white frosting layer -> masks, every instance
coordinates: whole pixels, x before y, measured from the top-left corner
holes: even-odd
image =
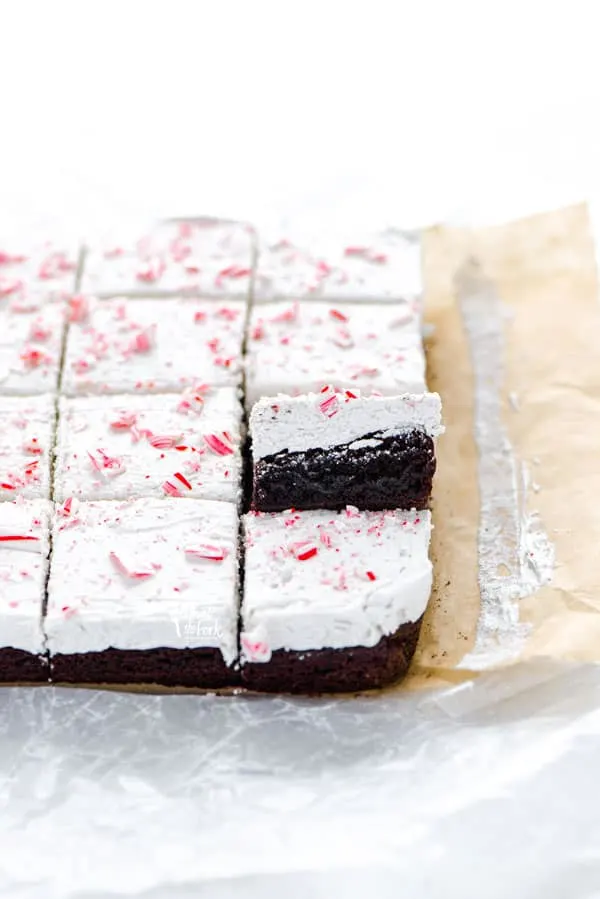
[[[281,302],[256,306],[252,312],[248,338],[247,379],[247,401],[250,408],[261,397],[281,393],[296,395],[319,391],[327,384],[340,388],[348,386],[393,396],[404,392],[421,393],[425,391],[425,361],[420,330],[418,309],[404,302],[384,304],[334,304],[321,302],[299,303]]]
[[[418,296],[422,289],[420,245],[416,239],[410,238],[400,232],[390,230],[379,234],[369,235],[363,239],[322,243],[311,241],[310,246],[314,248],[309,251],[286,240],[264,242],[259,249],[257,272],[254,288],[254,298],[258,301],[317,298],[339,300],[369,300],[386,301]]]
[[[373,432],[381,432],[382,437],[390,437],[418,428],[434,438],[442,433],[441,416],[441,401],[438,394],[428,393],[415,395],[407,394],[394,397],[352,397],[352,390],[342,390],[333,398],[332,392],[291,397],[282,395],[262,399],[254,405],[250,417],[250,429],[253,457],[256,459],[283,451],[299,452],[318,447],[330,447],[351,443]]]
[[[101,296],[129,295],[154,296],[189,293],[220,297],[229,296],[248,298],[253,260],[253,233],[250,227],[241,223],[208,221],[169,221],[153,226],[143,235],[115,234],[88,249],[84,260],[82,290]]]
[[[48,304],[36,309],[36,303],[19,306],[14,297],[6,306],[0,298],[0,395],[29,395],[53,391],[57,384],[64,322],[64,312],[60,304]],[[19,308],[32,309],[36,311],[15,311]]]
[[[61,400],[56,456],[55,483],[55,498],[61,501],[71,496],[87,500],[131,498],[168,495],[237,502],[240,489],[241,459],[240,443],[241,407],[235,388],[217,388],[201,394],[169,394],[65,398]]]
[[[0,503],[0,577],[0,647],[9,647],[33,653],[40,653],[44,650],[41,618],[48,564],[50,503],[44,500],[32,500]]]
[[[219,649],[229,665],[236,657],[238,604],[237,589],[237,514],[234,504],[197,500],[142,499],[129,503],[73,503],[67,515],[56,514],[53,532],[53,549],[47,614],[44,625],[50,653],[82,653],[107,649],[193,648],[210,647]],[[220,561],[199,557],[213,553],[226,556]]]
[[[0,303],[8,300],[17,305],[32,301],[40,301],[74,291],[75,287],[79,256],[79,248],[69,243],[62,244],[44,237],[32,241],[30,233],[22,240],[12,235],[0,235]]]
[[[417,620],[426,608],[432,584],[432,568],[428,555],[431,525],[429,512],[359,512],[350,507],[339,514],[323,511],[250,514],[245,517],[246,545],[245,587],[242,607],[243,627],[241,640],[243,660],[266,662],[276,649],[301,650],[375,645],[383,636],[392,634],[403,624]]]
[[[55,410],[53,397],[46,395],[25,398],[15,397],[0,397],[0,500],[14,500],[16,496],[31,498],[49,498],[50,455],[52,446]]]
[[[178,391],[186,387],[207,384],[211,386],[238,386],[241,379],[241,350],[244,326],[245,304],[234,301],[216,303],[209,300],[181,299],[129,299],[118,298],[110,300],[92,300],[79,321],[73,322],[69,329],[62,390],[68,395],[110,393],[152,393]]]

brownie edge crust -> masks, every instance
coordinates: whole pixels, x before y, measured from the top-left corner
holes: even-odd
[[[51,676],[54,683],[89,684],[139,684],[210,689],[239,686],[240,680],[237,670],[225,664],[220,650],[212,648],[182,649],[162,647],[148,650],[124,650],[111,648],[94,652],[52,655]]]
[[[18,649],[5,647],[0,650],[0,683],[43,683],[49,681],[50,671],[47,657]]]
[[[401,679],[407,672],[415,652],[423,619],[423,615],[417,621],[404,624],[393,634],[382,637],[375,646],[299,651],[275,650],[268,662],[260,663],[249,662],[242,665],[241,684],[248,689],[261,692],[310,693],[326,692],[331,693],[354,692],[386,687]]]

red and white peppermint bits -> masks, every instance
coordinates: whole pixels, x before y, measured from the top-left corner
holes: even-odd
[[[125,577],[133,581],[143,581],[154,576],[155,572],[149,569],[138,569],[128,566],[116,552],[110,551],[109,557],[115,568]]]
[[[299,561],[305,561],[312,558],[318,554],[318,547],[314,541],[300,541],[290,545],[289,549],[294,558]]]
[[[178,487],[170,481],[165,481],[162,485],[162,489],[165,494],[174,498],[176,497],[180,497],[181,493]]]
[[[186,477],[180,472],[175,472],[174,477],[190,491],[193,489],[192,485]]]
[[[136,276],[139,281],[146,283],[154,283],[160,280],[166,269],[166,263],[160,258],[155,258],[149,260],[141,265],[138,270]]]
[[[181,399],[176,408],[179,413],[186,414],[192,413],[196,415],[200,415],[204,408],[205,401],[202,394],[209,390],[208,385],[202,384],[193,391],[187,391],[183,393]]]
[[[157,449],[172,449],[181,444],[182,436],[181,434],[177,435],[148,435],[148,441],[151,446]]]
[[[289,307],[271,318],[271,321],[275,323],[284,322],[294,322],[298,319],[300,306],[298,302],[295,302]]]
[[[337,414],[339,410],[339,401],[337,395],[332,387],[327,386],[322,389],[318,404],[319,411],[326,417],[330,418]]]
[[[11,543],[28,542],[37,541],[40,539],[38,537],[26,535],[12,535],[0,534],[0,543]]]
[[[223,432],[204,435],[204,440],[206,444],[213,453],[223,456],[233,454],[235,450],[235,444],[231,435],[227,432],[223,431]]]
[[[76,267],[74,263],[69,261],[64,252],[54,252],[44,259],[41,264],[38,271],[38,277],[43,280],[51,280],[56,278],[63,274],[74,271]]]
[[[25,367],[29,369],[34,369],[50,362],[51,360],[47,354],[40,350],[34,347],[25,347],[21,353],[20,357]]]
[[[345,323],[349,321],[349,317],[345,314],[336,308],[331,308],[329,312],[330,317],[340,322]]]
[[[130,347],[131,352],[136,353],[146,353],[151,351],[155,347],[156,334],[156,330],[155,326],[150,326],[142,330],[137,334],[135,336]]]
[[[354,340],[351,333],[347,327],[340,326],[335,332],[332,338],[332,342],[337,346],[344,349],[350,348],[354,346]]]
[[[24,286],[24,282],[20,280],[3,278],[0,278],[0,299],[8,297],[18,293]]]
[[[124,412],[119,413],[117,418],[110,423],[110,428],[113,430],[128,430],[135,426],[137,421],[137,414],[132,412]]]
[[[98,448],[93,453],[88,451],[88,457],[92,466],[96,472],[106,477],[114,477],[123,473],[126,469],[123,459],[119,457],[109,455],[102,449]]]
[[[68,497],[63,503],[56,506],[56,513],[58,517],[69,517],[74,509],[74,504],[77,501],[72,497]]]
[[[42,455],[44,450],[37,438],[34,437],[27,441],[23,445],[23,451],[30,455]]]
[[[74,295],[69,298],[67,305],[67,320],[71,323],[82,323],[88,318],[89,312],[89,302],[86,296],[80,295]]]
[[[205,543],[207,544],[199,544],[185,549],[185,554],[188,558],[217,562],[222,562],[228,557],[228,549],[219,545]]]
[[[352,258],[359,258],[371,263],[379,264],[383,264],[387,262],[387,255],[372,248],[361,246],[349,246],[344,249],[344,256]]]

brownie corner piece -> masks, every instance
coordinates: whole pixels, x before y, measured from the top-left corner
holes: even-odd
[[[402,679],[408,672],[418,643],[423,615],[418,620],[401,625],[393,634],[382,637],[374,647],[357,646],[340,649],[323,648],[319,650],[297,651],[275,650],[268,664],[248,662],[243,665],[241,671],[241,683],[247,689],[263,692],[315,693],[344,693],[359,692],[391,686]]]
[[[431,525],[429,512],[411,511],[361,512],[352,506],[340,512],[289,510],[283,513],[249,513],[245,518],[246,557],[241,640],[242,684],[249,689],[288,692],[353,692],[381,687],[395,682],[407,672],[418,641],[421,621],[431,593],[432,568],[428,553]]]

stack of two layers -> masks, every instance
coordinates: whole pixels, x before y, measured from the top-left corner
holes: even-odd
[[[435,466],[435,440],[442,431],[440,397],[426,390],[419,298],[393,290],[376,290],[370,281],[359,291],[344,293],[344,283],[336,285],[335,302],[304,293],[296,303],[258,302],[253,309],[249,331],[246,391],[253,465],[251,511],[244,517],[245,563],[241,642],[242,680],[247,687],[260,690],[351,691],[387,685],[405,674],[417,645],[421,622],[431,591],[432,569],[428,554],[432,520],[428,509]]]

